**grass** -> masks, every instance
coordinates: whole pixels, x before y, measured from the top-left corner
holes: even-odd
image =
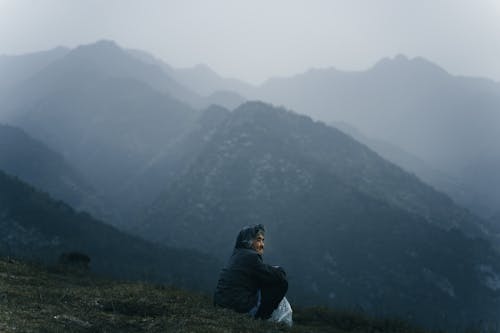
[[[278,332],[410,332],[419,333],[423,331],[396,320],[373,319],[358,313],[334,310],[320,307],[294,310],[294,324],[292,328],[283,325],[253,319],[226,309],[214,308],[210,296],[166,286],[132,282],[124,282],[93,277],[88,274],[50,269],[20,261],[0,258],[0,332],[195,332],[263,332],[267,333]]]

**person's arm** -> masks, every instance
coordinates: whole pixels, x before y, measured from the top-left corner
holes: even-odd
[[[280,267],[274,267],[263,263],[262,259],[257,255],[252,256],[251,263],[252,273],[257,280],[264,284],[277,284],[281,282],[286,281],[286,274],[284,270]]]

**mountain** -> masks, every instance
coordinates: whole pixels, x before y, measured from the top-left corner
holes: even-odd
[[[355,127],[367,137],[392,144],[417,157],[432,168],[464,182],[467,191],[480,194],[481,207],[474,202],[469,202],[468,207],[485,217],[493,216],[500,205],[500,173],[492,171],[499,168],[500,152],[497,144],[500,131],[500,84],[486,79],[453,76],[438,66],[422,58],[409,59],[401,55],[391,59],[385,58],[366,71],[349,72],[332,69],[315,69],[292,77],[271,79],[244,97],[262,100],[287,107],[328,123],[345,122]]]
[[[135,195],[129,185],[136,178],[142,176],[144,168],[167,149],[172,142],[188,128],[197,112],[188,106],[155,91],[140,82],[122,79],[98,81],[93,85],[66,91],[61,95],[49,96],[39,107],[13,121],[34,136],[39,138],[64,154],[65,158],[73,165],[77,166],[82,173],[103,196],[115,202],[119,210],[128,206]],[[57,124],[52,121],[57,118]]]
[[[183,85],[202,96],[208,96],[218,91],[230,91],[237,92],[243,96],[248,95],[248,92],[254,89],[254,86],[237,79],[227,78],[222,77],[205,64],[199,64],[192,67],[182,68],[174,68],[162,60],[145,51],[132,49],[127,52],[144,62],[155,65],[161,68],[170,76]]]
[[[128,222],[142,207],[159,194],[163,186],[158,180],[168,178],[170,170],[158,170],[155,180],[147,171],[167,154],[178,138],[191,127],[199,112],[190,105],[220,104],[232,109],[244,101],[240,96],[229,91],[219,91],[207,97],[200,97],[171,78],[173,69],[144,52],[125,50],[110,41],[101,41],[93,44],[84,45],[71,50],[16,86],[11,95],[2,101],[5,122],[21,128],[29,134],[62,154],[66,161],[83,175],[96,190],[97,194],[109,203],[107,207],[113,211],[108,213],[106,220],[121,226],[127,226]]]
[[[201,102],[196,105],[200,108],[207,107],[214,103],[229,109],[234,109],[245,101],[244,96],[248,95],[255,87],[242,81],[235,79],[221,77],[209,67],[207,65],[201,64],[188,68],[174,68],[163,61],[144,51],[140,50],[128,50],[129,53],[141,61],[157,66],[178,82],[203,97]]]
[[[158,66],[145,63],[128,54],[128,52],[112,41],[103,40],[92,44],[79,46],[70,53],[66,59],[70,63],[63,65],[67,68],[75,68],[75,62],[83,62],[86,66],[91,65],[95,65],[95,69],[107,77],[118,78],[130,78],[147,84],[160,92],[168,94],[173,97],[191,105],[196,105],[200,97],[190,90],[180,84],[173,78],[168,75]]]
[[[385,159],[394,163],[409,172],[416,175],[423,181],[428,184],[432,184],[438,191],[449,194],[454,201],[461,206],[466,207],[475,207],[475,211],[483,212],[489,210],[488,205],[484,203],[484,198],[480,195],[472,190],[463,180],[445,173],[439,170],[434,169],[421,159],[407,152],[393,144],[388,143],[381,140],[375,140],[368,138],[356,129],[347,124],[337,122],[332,125],[341,130],[367,146]],[[500,231],[500,225],[494,221],[500,221],[494,218],[484,220],[489,231],[497,235]]]
[[[146,217],[138,227],[147,239],[177,246],[187,246],[214,254],[219,258],[229,256],[237,231],[246,224],[263,223],[267,228],[266,262],[281,264],[287,270],[290,281],[290,297],[299,304],[326,304],[334,306],[360,307],[369,313],[404,316],[429,326],[441,326],[445,317],[447,325],[464,325],[480,319],[493,320],[500,306],[498,299],[500,268],[498,255],[490,246],[481,230],[482,221],[456,205],[448,198],[341,132],[309,118],[257,102],[243,104],[232,112],[217,112],[217,120],[209,124],[210,116],[205,119],[205,129],[195,134],[202,142],[190,162],[148,211]]]
[[[58,47],[51,50],[15,56],[3,55],[0,56],[0,97],[6,96],[7,92],[18,84],[27,79],[50,64],[66,55],[69,51],[69,49],[62,47]]]
[[[90,256],[92,270],[97,273],[122,279],[143,280],[166,283],[207,291],[213,288],[216,272],[220,265],[218,261],[209,256],[195,252],[156,246],[136,237],[123,233],[112,227],[94,219],[89,214],[82,212],[77,213],[71,207],[60,201],[56,201],[46,194],[0,171],[0,255],[29,259],[54,264],[61,254],[75,251]],[[197,267],[194,275],[193,267]]]
[[[253,86],[237,79],[225,78],[220,76],[205,64],[199,64],[190,68],[186,68],[176,69],[173,76],[181,83],[203,96],[208,96],[217,91],[221,91],[228,90],[236,92],[243,92],[242,96],[247,95],[246,91],[253,89]]]
[[[231,91],[217,91],[206,97],[204,100],[208,106],[213,105],[218,105],[231,110],[234,109],[246,101],[243,97]]]
[[[139,223],[143,220],[143,214],[155,199],[173,183],[196,158],[199,153],[203,150],[204,144],[208,139],[213,128],[225,119],[227,115],[230,111],[218,105],[213,105],[196,115],[188,129],[183,134],[178,136],[172,144],[167,145],[164,150],[153,159],[142,169],[140,174],[129,182],[127,188],[129,192],[135,193],[136,197],[141,200],[143,209],[137,209],[128,221]],[[133,223],[125,225],[137,231]]]
[[[71,50],[63,57],[49,64],[34,75],[29,77],[16,87],[6,99],[4,107],[15,112],[27,105],[38,103],[40,99],[52,94],[58,94],[62,90],[69,88],[93,84],[95,80],[118,79],[128,79],[141,82],[162,93],[167,94],[191,105],[199,105],[200,97],[193,92],[178,83],[157,66],[145,63],[132,56],[112,41],[103,40],[92,44],[79,46]]]
[[[102,199],[97,197],[94,190],[83,177],[80,173],[70,166],[60,154],[52,150],[41,142],[32,138],[20,129],[13,127],[0,124],[0,170],[15,176],[28,183],[47,192],[53,197],[59,200],[63,200],[79,210],[86,210],[95,213],[99,216],[105,216],[102,206],[103,204]]]
[[[130,186],[143,176],[143,172],[158,156],[162,156],[176,138],[189,128],[198,111],[152,85],[161,85],[175,96],[182,95],[177,84],[156,67],[142,63],[111,42],[100,42],[95,44],[79,47],[71,51],[64,57],[48,66],[16,88],[16,94],[10,99],[11,113],[6,119],[7,123],[17,126],[63,155],[66,160],[88,180],[99,196],[110,202],[115,214],[109,221],[119,225],[126,224],[129,214],[142,204],[148,193],[137,193]]]

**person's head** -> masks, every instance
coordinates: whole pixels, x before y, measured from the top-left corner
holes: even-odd
[[[264,251],[264,243],[265,229],[262,224],[256,224],[258,225],[244,227],[239,233],[236,241],[235,248],[244,248],[253,249],[262,255]]]
[[[256,251],[261,255],[263,255],[264,251],[264,234],[263,232],[259,232],[253,240],[252,243],[252,248]]]

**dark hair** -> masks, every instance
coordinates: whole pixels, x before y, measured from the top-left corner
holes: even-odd
[[[239,233],[236,241],[235,248],[251,248],[253,240],[256,238],[259,233],[263,235],[265,234],[265,228],[262,224],[258,224],[256,225],[243,227]]]
[[[259,233],[262,233],[260,234],[265,235],[265,228],[263,224],[258,224],[253,226],[254,230],[254,238],[256,238]]]

